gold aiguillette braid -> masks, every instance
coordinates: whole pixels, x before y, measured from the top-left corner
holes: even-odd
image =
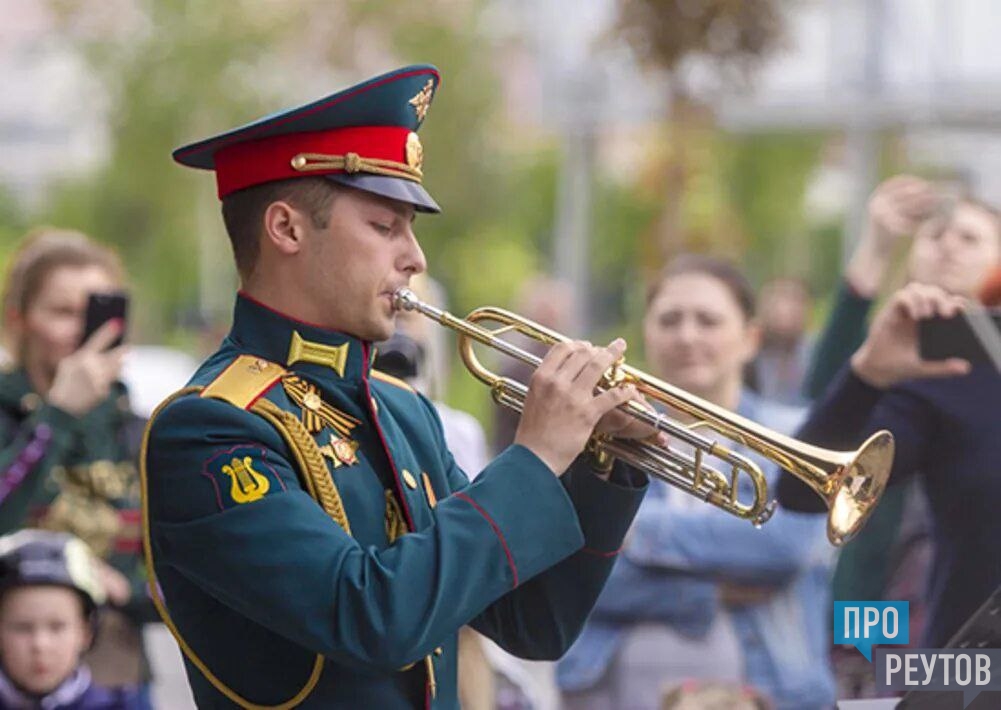
[[[282,409],[269,400],[262,398],[253,405],[252,411],[267,419],[283,436],[291,449],[304,476],[308,491],[320,504],[324,511],[350,535],[351,529],[339,492],[323,459],[318,446],[301,421],[292,413]]]

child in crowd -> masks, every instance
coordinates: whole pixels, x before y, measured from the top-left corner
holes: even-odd
[[[70,534],[40,530],[23,530],[0,538],[0,709],[85,710],[130,710],[139,707],[136,689],[104,689],[93,684],[90,671],[80,658],[93,641],[97,608],[105,601],[105,592],[98,579],[93,555],[83,542]]]

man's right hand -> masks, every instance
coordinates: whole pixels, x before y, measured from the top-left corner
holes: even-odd
[[[107,350],[121,332],[123,325],[120,320],[112,320],[104,324],[76,351],[59,362],[52,385],[46,398],[49,403],[77,417],[84,415],[95,407],[108,396],[112,383],[119,377],[126,345]]]
[[[636,388],[631,385],[617,387],[595,394],[595,389],[604,374],[625,352],[626,344],[621,338],[604,348],[578,341],[560,343],[552,347],[532,376],[514,442],[530,449],[559,476],[566,470],[583,449],[603,415],[637,396]]]

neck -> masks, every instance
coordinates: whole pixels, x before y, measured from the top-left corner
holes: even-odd
[[[55,374],[53,370],[38,362],[33,362],[26,358],[24,368],[30,383],[34,391],[44,398],[47,395],[52,385]]]
[[[242,285],[241,292],[246,296],[264,306],[289,318],[330,330],[337,330],[337,328],[325,322],[323,316],[313,304],[312,300],[291,289],[279,287],[279,280],[274,280],[269,283],[251,279]],[[296,283],[291,280],[284,283]]]
[[[762,348],[773,352],[790,353],[795,351],[799,341],[798,336],[789,336],[765,332],[762,338]]]

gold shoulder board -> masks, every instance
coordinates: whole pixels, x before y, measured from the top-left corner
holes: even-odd
[[[215,380],[202,390],[200,396],[224,400],[241,409],[247,409],[280,379],[286,374],[286,370],[276,364],[252,355],[241,355],[234,360]]]

